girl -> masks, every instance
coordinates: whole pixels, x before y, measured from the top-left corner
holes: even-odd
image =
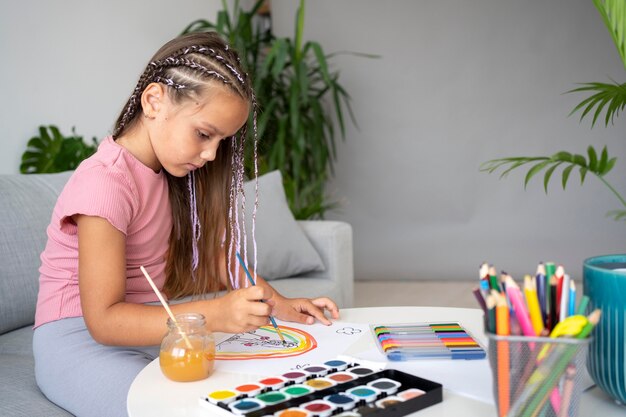
[[[269,314],[288,321],[330,323],[323,313],[326,308],[334,319],[338,317],[338,307],[329,298],[287,299],[276,292],[259,276],[256,286],[238,285],[246,279],[234,257],[240,243],[238,203],[243,184],[243,155],[246,123],[251,111],[256,120],[255,102],[250,80],[241,67],[238,55],[213,32],[181,36],[165,44],[150,61],[118,119],[112,136],[105,138],[94,155],[79,165],[58,198],[48,230],[48,242],[41,257],[40,282],[33,343],[37,383],[46,397],[77,416],[126,416],[126,394],[136,374],[158,355],[158,345],[166,331],[167,314],[161,306],[144,304],[158,300],[138,267],[143,265],[161,290],[172,299],[213,292],[225,286],[231,290],[220,298],[194,300],[171,306],[174,313],[195,312],[205,315],[208,330],[235,333],[250,331],[268,323]]]

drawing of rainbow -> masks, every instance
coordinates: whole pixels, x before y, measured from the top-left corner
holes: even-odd
[[[317,347],[317,343],[312,335],[302,330],[285,326],[280,326],[281,331],[285,339],[286,345],[283,344],[277,334],[276,329],[272,326],[263,326],[254,331],[244,333],[236,334],[221,342],[216,345],[216,360],[238,360],[261,359],[269,359],[289,357],[301,355],[314,349]]]

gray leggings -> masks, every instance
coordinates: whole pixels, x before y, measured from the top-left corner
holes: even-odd
[[[82,317],[63,319],[45,324],[35,329],[33,340],[33,349],[35,361],[35,373],[37,384],[48,399],[78,417],[90,417],[99,416],[123,417],[127,416],[127,394],[134,378],[145,366],[158,356],[159,346],[141,347],[127,347],[107,346],[97,343],[90,335]]]

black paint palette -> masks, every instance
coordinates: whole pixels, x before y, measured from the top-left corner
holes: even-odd
[[[396,370],[382,370],[340,360],[333,360],[325,363],[294,371],[289,371],[279,376],[261,379],[258,383],[250,383],[228,389],[214,391],[200,399],[200,403],[212,416],[279,417],[322,417],[331,416],[354,417],[364,416],[387,417],[401,417],[442,401],[442,385],[431,381]]]

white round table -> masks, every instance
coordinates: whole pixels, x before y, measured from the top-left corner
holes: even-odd
[[[228,373],[220,371],[218,362],[214,373],[206,380],[187,383],[178,383],[168,380],[161,372],[157,358],[138,374],[130,388],[127,400],[129,417],[208,417],[210,413],[198,405],[198,399],[212,391],[258,380],[259,374]],[[442,402],[412,414],[421,417],[486,416],[497,414],[491,396],[491,374],[488,359],[467,361],[451,360],[399,362],[390,362],[388,367],[411,373],[415,368],[421,377],[442,383],[444,388]],[[482,324],[482,311],[478,309],[431,307],[374,307],[374,308],[341,309],[341,321],[353,323],[383,323],[387,324],[418,322],[457,321],[486,347],[487,343]],[[626,415],[626,409],[615,404],[595,386],[584,393],[580,405],[579,416],[601,415],[605,417]],[[356,356],[376,349],[374,338],[370,335],[365,335],[347,351],[338,353]],[[437,379],[428,374],[437,374]],[[471,372],[472,378],[466,377]]]

